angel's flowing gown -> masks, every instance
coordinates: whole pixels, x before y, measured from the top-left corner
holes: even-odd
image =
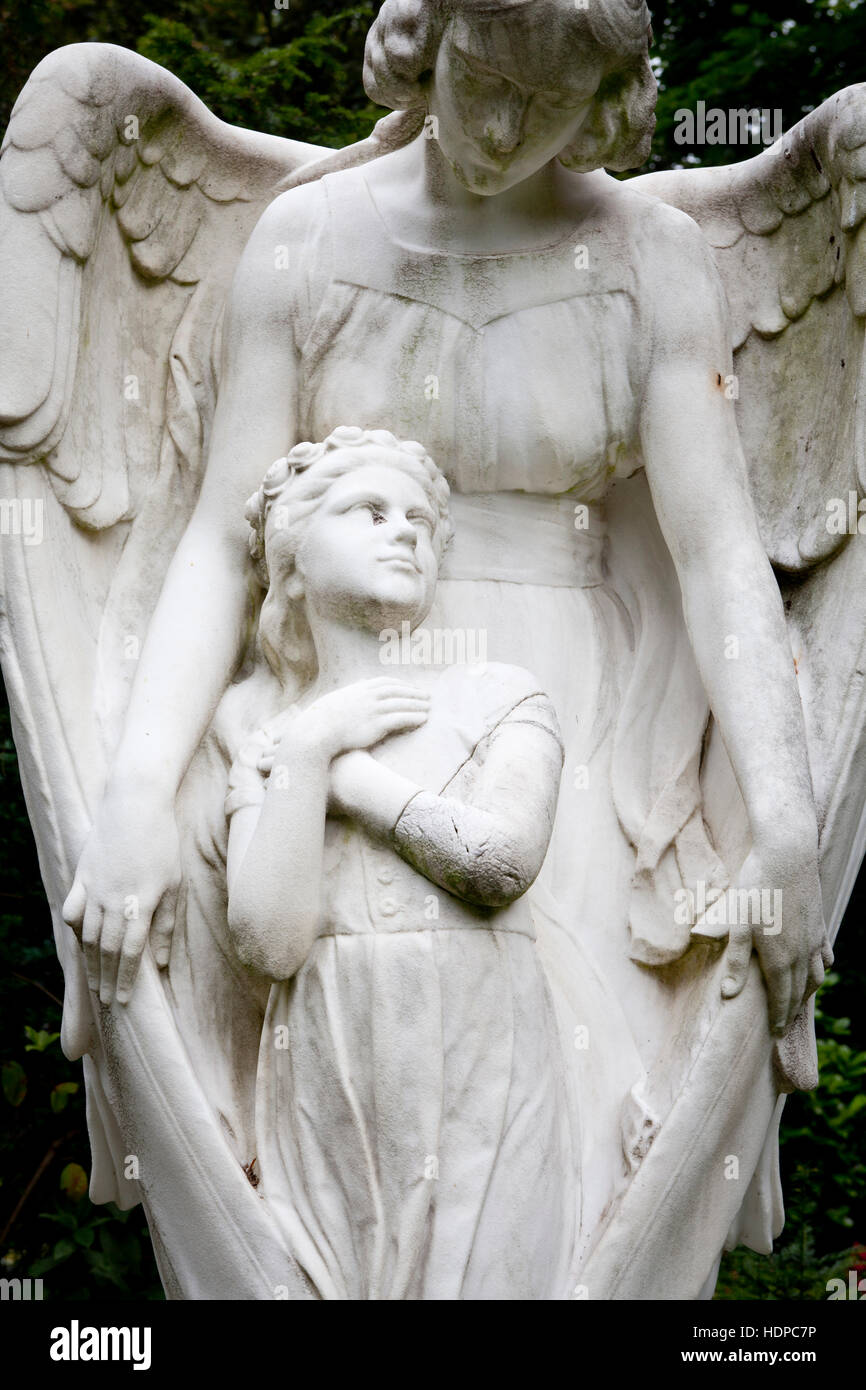
[[[532,901],[584,1112],[580,1148],[608,1158],[593,1166],[602,1175],[596,1192],[580,1176],[585,1226],[589,1230],[627,1171],[622,1156],[622,1107],[669,1024],[676,1002],[653,975],[629,961],[628,921],[635,856],[613,800],[614,725],[632,663],[633,631],[622,602],[606,581],[603,497],[614,477],[626,478],[642,465],[637,434],[642,386],[652,342],[652,299],[640,255],[653,237],[651,201],[621,197],[615,217],[606,205],[557,245],[531,252],[489,256],[440,254],[397,244],[378,211],[363,168],[332,175],[306,190],[304,247],[292,271],[298,295],[292,322],[298,370],[298,438],[318,440],[342,423],[383,429],[424,442],[452,483],[455,544],[445,563],[431,625],[485,636],[490,659],[527,667],[551,696],[563,731],[566,755],[554,841]],[[574,1029],[590,1032],[586,1050],[573,1047]]]

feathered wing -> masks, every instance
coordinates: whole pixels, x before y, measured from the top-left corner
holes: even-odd
[[[66,981],[62,1044],[69,1056],[85,1056],[95,1200],[145,1201],[167,1290],[186,1297],[272,1297],[278,1285],[303,1298],[308,1288],[276,1240],[199,1084],[154,963],[146,952],[134,998],[125,1010],[103,1012],[87,991],[79,948],[60,914],[120,730],[138,654],[170,559],[198,495],[215,397],[220,317],[235,265],[262,210],[285,182],[332,153],[322,148],[237,129],[220,122],[170,73],[123,48],[88,43],[58,50],[37,67],[14,108],[0,161],[0,258],[6,310],[0,343],[0,462],[3,529],[2,659],[24,786]],[[376,136],[345,153],[357,161],[379,150]],[[217,1210],[223,1212],[224,1240],[211,1237]],[[213,901],[211,883],[195,898],[206,911]],[[233,1244],[237,1257],[229,1270],[223,1255]]]
[[[631,186],[680,208],[696,220],[712,249],[730,304],[736,377],[723,385],[735,401],[762,536],[782,589],[802,698],[821,835],[821,874],[829,931],[835,936],[866,847],[866,703],[862,675],[866,653],[866,558],[863,546],[838,521],[853,515],[866,483],[863,338],[866,304],[866,84],[837,93],[762,154],[737,166],[659,173],[635,179]],[[689,1031],[645,1083],[661,1119],[655,1138],[581,1272],[592,1298],[696,1297],[713,1271],[714,1253],[739,1241],[769,1251],[782,1219],[776,1148],[780,1092],[814,1084],[811,1010],[802,1014],[790,1036],[773,1049],[756,961],[742,996],[722,1005],[718,992],[723,961],[717,959],[703,987],[692,988]],[[711,724],[696,784],[692,772],[657,787],[660,829],[680,826],[698,805],[728,872],[734,875],[749,845],[745,810],[717,731]],[[636,652],[670,634],[652,603],[666,582],[647,567],[654,547],[634,543],[633,526],[653,529],[641,477],[626,486],[612,530],[612,556],[636,630]],[[668,859],[688,883],[679,842],[668,837],[648,860],[654,873]],[[640,758],[653,748],[654,730],[647,724]],[[677,1095],[667,1091],[667,1072],[680,1078]],[[725,1166],[733,1153],[739,1166],[735,1182]],[[647,704],[646,688],[638,692],[639,716]]]

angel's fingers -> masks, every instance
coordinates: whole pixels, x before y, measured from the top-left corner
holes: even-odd
[[[100,1003],[109,1004],[114,998],[121,951],[128,924],[121,914],[106,915],[103,920],[100,940],[99,959],[100,968],[99,989]]]
[[[80,879],[76,877],[62,908],[62,916],[65,923],[74,931],[76,936],[81,939],[83,922],[87,901],[87,895],[83,884]]]
[[[770,1027],[772,1033],[777,1036],[783,1036],[787,1030],[792,1019],[792,1001],[793,973],[790,968],[782,968],[766,973],[765,980],[768,996]],[[797,1000],[793,1009],[795,1015],[801,1001]]]
[[[786,1033],[791,1026],[797,1014],[805,1004],[809,996],[808,982],[809,972],[809,962],[804,959],[792,967],[790,974],[790,992],[787,1012],[784,1025]]]
[[[810,959],[806,985],[806,999],[819,989],[825,978],[825,968],[821,951],[815,951]]]
[[[141,958],[147,939],[147,926],[140,921],[130,924],[124,937],[117,971],[116,994],[118,1003],[125,1004],[129,1001],[137,974]]]
[[[753,944],[751,927],[747,925],[732,926],[725,958],[726,967],[721,989],[722,996],[727,999],[735,998],[742,990],[747,979]]]
[[[95,992],[99,992],[100,978],[99,945],[102,928],[103,913],[101,908],[88,905],[84,913],[80,939],[84,957],[85,969],[89,988]]]
[[[175,925],[178,890],[175,886],[165,892],[154,914],[151,929],[151,939],[154,956],[159,967],[164,968],[169,964],[172,937]]]

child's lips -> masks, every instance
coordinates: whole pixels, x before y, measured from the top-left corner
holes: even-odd
[[[380,562],[399,566],[410,570],[415,573],[420,573],[420,569],[415,559],[409,555],[404,553],[386,553],[379,557]]]

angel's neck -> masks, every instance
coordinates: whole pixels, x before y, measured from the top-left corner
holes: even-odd
[[[596,195],[596,180],[591,176],[570,174],[555,159],[518,184],[486,198],[467,189],[455,175],[435,140],[420,137],[409,145],[369,165],[364,174],[381,217],[397,240],[433,249],[476,254],[486,254],[517,249],[535,249],[567,235]]]

